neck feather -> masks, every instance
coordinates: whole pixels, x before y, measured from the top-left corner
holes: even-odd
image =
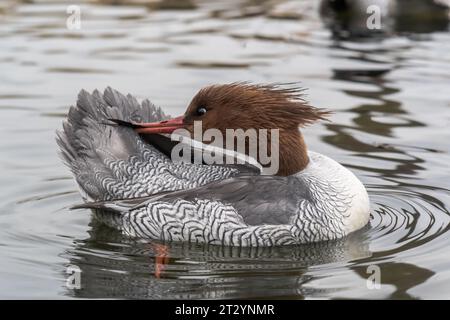
[[[280,145],[279,156],[279,169],[277,175],[282,176],[288,176],[296,173],[305,169],[309,162],[309,158],[307,152],[307,148],[303,136],[299,130],[297,128],[290,130],[280,130],[280,140],[279,147]]]
[[[291,129],[279,129],[278,171],[275,175],[282,176],[289,176],[305,169],[309,162],[306,145],[302,135],[298,128]],[[267,146],[272,154],[270,133],[267,138],[268,140]],[[258,162],[264,167],[260,160],[258,156]]]

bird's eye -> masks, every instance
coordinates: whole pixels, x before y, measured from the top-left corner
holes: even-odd
[[[201,116],[205,114],[206,114],[207,111],[206,108],[202,107],[198,107],[196,111],[197,115]]]

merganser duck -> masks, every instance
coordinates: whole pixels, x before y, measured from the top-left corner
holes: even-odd
[[[131,95],[125,96],[108,87],[103,94],[96,90],[91,94],[83,90],[79,94],[76,106],[72,106],[57,138],[63,160],[70,168],[81,191],[85,203],[74,208],[92,208],[96,218],[132,237],[170,241],[183,241],[234,246],[271,246],[299,244],[338,239],[368,224],[370,207],[368,195],[363,185],[353,173],[335,161],[319,153],[308,151],[299,127],[324,119],[330,112],[309,106],[303,99],[301,90],[281,85],[260,85],[239,82],[202,88],[194,97],[183,116],[168,120],[163,111],[145,99],[141,104]],[[167,135],[182,127],[190,133],[196,120],[201,120],[204,129],[215,128],[224,133],[228,128],[243,129],[279,129],[279,165],[276,175],[265,175],[258,159],[239,164],[209,164],[171,161],[170,152],[176,144]]]

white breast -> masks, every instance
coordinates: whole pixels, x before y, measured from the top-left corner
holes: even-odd
[[[368,223],[370,212],[370,201],[366,189],[359,179],[349,170],[332,159],[319,153],[309,151],[310,162],[307,167],[302,173],[308,176],[313,177],[315,181],[321,181],[342,192],[342,196],[347,198],[346,212],[344,222],[343,220],[344,233],[347,234],[363,227]],[[319,201],[331,201],[327,197],[326,191],[323,195],[319,195]]]

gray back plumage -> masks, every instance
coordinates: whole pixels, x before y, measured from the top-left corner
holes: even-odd
[[[290,176],[286,177],[278,176],[243,176],[233,177],[188,190],[169,193],[148,201],[161,201],[171,203],[181,199],[191,202],[200,199],[218,201],[227,205],[231,205],[242,217],[244,222],[248,225],[255,225],[268,224],[275,225],[288,224],[291,218],[297,210],[299,200],[311,200],[311,196],[305,181],[296,176]]]

